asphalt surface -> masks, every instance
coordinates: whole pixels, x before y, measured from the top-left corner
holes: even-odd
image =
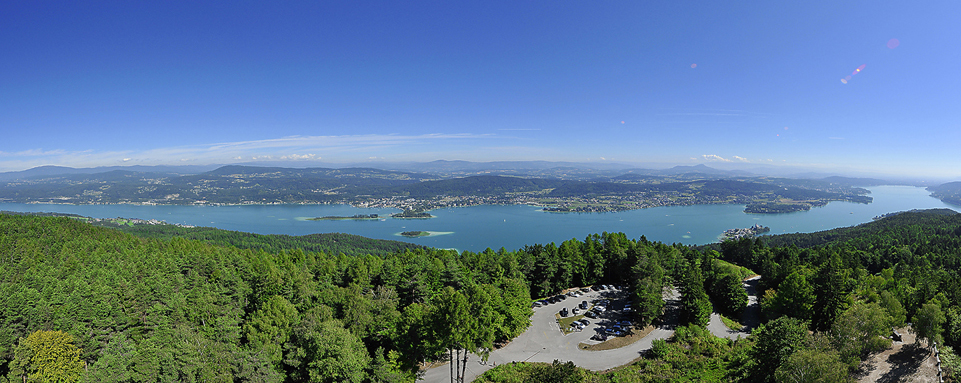
[[[646,350],[651,349],[653,340],[669,338],[673,334],[676,322],[669,321],[655,328],[650,334],[630,345],[613,350],[595,351],[579,350],[578,343],[599,343],[590,340],[599,325],[605,323],[605,319],[598,318],[583,330],[564,335],[558,327],[555,315],[562,308],[572,309],[583,300],[600,299],[605,291],[587,293],[584,297],[567,299],[561,302],[534,309],[531,327],[506,346],[491,353],[486,364],[482,364],[479,357],[471,355],[468,360],[465,378],[468,382],[497,365],[514,362],[543,362],[550,363],[556,360],[563,362],[572,361],[579,367],[597,371],[609,369],[626,364],[639,357]],[[427,370],[422,379],[426,382],[450,382],[450,367],[445,365]],[[679,298],[675,290],[665,296],[669,304],[674,303]],[[614,313],[607,311],[607,318],[613,317]],[[612,298],[613,308],[620,307]]]
[[[472,354],[468,359],[465,377],[465,381],[469,382],[495,366],[515,362],[541,362],[550,363],[556,360],[563,362],[572,361],[580,367],[596,371],[611,369],[629,363],[651,348],[654,340],[671,338],[677,323],[677,315],[673,312],[677,309],[679,294],[675,289],[665,294],[666,303],[664,320],[651,333],[634,343],[618,349],[599,351],[588,351],[577,348],[579,343],[599,343],[589,339],[595,334],[598,327],[605,324],[605,319],[598,318],[582,331],[563,335],[558,326],[555,314],[562,308],[572,309],[583,300],[591,301],[595,299],[608,298],[612,300],[612,308],[622,307],[607,291],[591,292],[580,298],[569,298],[564,301],[533,309],[532,323],[528,330],[516,338],[505,347],[492,351],[486,363],[482,362],[478,356]],[[750,329],[757,326],[759,307],[757,301],[756,286],[760,276],[745,280],[744,284],[749,296],[749,304],[740,322]],[[747,337],[748,333],[728,329],[716,314],[711,315],[711,321],[707,328],[716,336],[729,338]],[[444,365],[427,370],[421,380],[430,383],[450,382],[450,366]],[[606,315],[607,320],[617,315],[608,311]]]
[[[755,276],[744,281],[743,285],[748,294],[748,305],[744,311],[739,322],[745,326],[744,331],[728,329],[723,323],[718,313],[712,313],[707,328],[714,336],[733,339],[739,338],[746,338],[750,333],[759,323],[760,307],[758,303],[756,288],[761,276]]]

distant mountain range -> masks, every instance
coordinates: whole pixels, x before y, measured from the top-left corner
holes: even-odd
[[[308,168],[293,166],[297,163],[283,164],[289,166],[279,166],[269,163],[259,163],[232,165],[180,166],[117,166],[86,168],[75,168],[59,166],[43,166],[21,171],[0,173],[0,181],[22,180],[80,174],[96,174],[119,170],[140,173],[157,173],[181,175],[199,174],[217,169],[234,169],[241,167],[272,169],[330,169],[365,168],[392,171],[426,173],[443,178],[449,178],[472,174],[499,174],[534,177],[538,176],[543,177],[569,179],[595,179],[599,177],[617,177],[623,175],[622,179],[629,179],[632,175],[645,175],[668,176],[687,174],[699,176],[751,176],[756,174],[744,171],[715,169],[702,164],[693,166],[677,166],[666,169],[643,169],[616,163],[586,163],[539,161],[509,161],[487,162],[452,161],[439,160],[425,163],[369,163],[340,165],[336,164],[321,164]]]
[[[758,183],[787,188],[808,189],[847,194],[849,188],[893,184],[883,179],[834,176],[817,179],[774,178],[761,176],[742,170],[721,170],[704,165],[676,166],[665,169],[647,169],[612,163],[588,163],[533,161],[472,162],[466,161],[433,161],[424,163],[378,164],[383,167],[302,168],[249,166],[245,165],[209,166],[118,166],[87,168],[44,166],[16,172],[0,173],[0,199],[11,201],[34,201],[58,199],[63,202],[83,203],[124,202],[190,203],[194,201],[233,203],[260,201],[331,201],[360,196],[378,197],[404,195],[416,198],[430,198],[442,195],[491,195],[515,192],[529,192],[552,189],[553,196],[602,195],[620,195],[643,192],[656,192],[671,189],[666,184],[683,185],[687,182],[719,180],[739,181],[734,188],[722,187],[732,194],[751,190]],[[961,205],[961,181],[928,188],[933,195],[947,202]]]
[[[720,170],[703,165],[674,167],[667,169],[595,169],[544,162],[503,162],[487,167],[483,164],[455,161],[426,163],[435,172],[419,172],[365,168],[296,168],[229,165],[206,171],[197,167],[110,167],[87,169],[44,167],[0,175],[0,200],[16,202],[189,204],[340,203],[403,208],[429,208],[483,204],[549,203],[554,211],[610,211],[677,204],[778,202],[784,200],[798,201],[807,209],[836,199],[869,203],[866,190],[856,188],[851,184],[875,184],[877,180],[837,178],[829,180],[796,180],[753,176],[745,172]]]
[[[221,165],[210,165],[202,166],[196,165],[174,166],[148,166],[134,165],[132,166],[117,166],[86,168],[77,168],[58,166],[41,166],[22,171],[6,172],[0,173],[0,181],[7,181],[33,179],[45,177],[84,174],[93,174],[104,173],[114,171],[122,171],[146,173],[163,173],[184,175],[187,174],[196,174],[215,169]]]

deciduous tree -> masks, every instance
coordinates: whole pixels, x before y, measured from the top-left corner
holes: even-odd
[[[14,351],[14,359],[10,364],[10,372],[11,378],[28,382],[57,383],[76,382],[80,380],[82,376],[84,364],[80,357],[82,351],[74,345],[74,338],[70,334],[60,331],[52,331],[40,330],[30,334],[25,338],[20,338],[19,344]]]

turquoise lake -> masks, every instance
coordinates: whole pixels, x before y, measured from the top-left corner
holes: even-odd
[[[744,205],[706,205],[662,207],[611,213],[550,213],[533,206],[518,205],[510,206],[490,205],[434,210],[432,219],[392,219],[361,221],[310,221],[305,218],[327,216],[350,216],[358,214],[378,214],[383,216],[400,211],[395,209],[357,208],[345,205],[158,206],[122,205],[73,205],[0,203],[0,210],[28,212],[49,212],[70,213],[99,218],[119,217],[163,220],[169,222],[265,234],[302,235],[316,233],[341,232],[373,238],[400,240],[440,248],[479,251],[489,248],[515,250],[529,244],[554,242],[559,243],[571,238],[584,239],[588,234],[606,232],[625,232],[631,239],[645,235],[649,240],[668,243],[703,244],[714,242],[724,230],[760,224],[771,228],[771,234],[819,231],[864,223],[881,214],[914,209],[949,208],[958,211],[961,207],[944,203],[932,197],[922,188],[906,186],[869,187],[875,202],[868,204],[836,202],[809,211],[772,215],[747,214],[743,212]],[[428,237],[408,238],[398,235],[403,231],[428,231],[436,233]]]

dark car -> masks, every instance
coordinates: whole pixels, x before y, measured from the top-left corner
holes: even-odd
[[[603,341],[607,340],[607,335],[603,333],[598,333],[591,337],[592,340]]]
[[[585,300],[580,303],[579,307],[583,309],[587,309],[588,307],[588,302]]]
[[[593,311],[586,311],[584,315],[589,318],[596,318],[598,314]]]
[[[567,308],[563,308],[559,313],[562,317],[567,317],[568,315],[568,310]]]

